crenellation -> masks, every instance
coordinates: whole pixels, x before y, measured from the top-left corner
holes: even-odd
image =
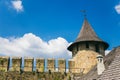
[[[69,67],[69,71],[70,73],[74,73],[75,71],[75,61],[73,59],[69,59],[68,63]]]
[[[10,63],[10,57],[9,57],[4,56],[0,57],[0,71],[6,71],[10,70],[11,71],[15,71],[20,72],[22,69],[22,57],[12,57],[11,60],[12,58],[12,62]],[[24,67],[23,71],[27,72],[31,72],[34,70],[32,69],[36,67],[36,70],[34,71],[41,72],[45,72],[45,67],[46,69],[45,63],[45,59],[43,58],[36,58],[36,66],[33,66],[34,60],[34,58],[29,57],[25,57],[23,61],[24,61],[23,64],[24,62]],[[53,72],[56,72],[56,68],[55,63],[56,60],[53,58],[48,58],[47,61],[47,71],[51,70],[49,71]],[[66,60],[61,58],[62,59],[58,59],[58,72],[66,72]],[[9,64],[11,64],[13,65],[9,66]]]
[[[47,70],[53,72],[55,72],[55,59],[51,58],[48,58],[47,61]]]
[[[64,59],[58,59],[58,71],[61,72],[66,72],[66,60]]]
[[[19,71],[19,73],[21,68],[22,62],[22,58],[20,57],[12,57],[12,64],[11,71]]]
[[[44,72],[45,66],[45,59],[43,58],[36,58],[36,68],[37,72]]]
[[[11,59],[7,56],[0,56],[0,71],[5,71],[6,73],[9,69],[9,61]]]
[[[30,57],[25,57],[24,60],[24,71],[27,72],[32,72],[33,70],[33,66],[34,58]]]

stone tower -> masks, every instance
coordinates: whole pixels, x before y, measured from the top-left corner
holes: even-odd
[[[74,73],[80,73],[84,74],[88,73],[91,69],[93,67],[97,64],[97,58],[96,58],[98,54],[100,54],[104,56],[105,55],[105,51],[108,47],[109,46],[108,43],[105,42],[98,37],[94,31],[86,18],[85,17],[80,33],[79,32],[78,36],[74,43],[71,44],[68,48],[68,50],[72,52],[73,59],[75,62]]]

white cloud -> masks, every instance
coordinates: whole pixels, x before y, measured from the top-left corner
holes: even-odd
[[[15,38],[6,38],[0,37],[0,51],[1,55],[10,56],[20,56],[24,57],[22,56],[36,57],[51,58],[71,58],[71,54],[68,50],[67,52],[67,48],[69,44],[64,38],[60,37],[59,37],[56,39],[52,39],[47,42],[43,40],[39,37],[31,33],[27,33],[29,34],[25,34],[23,37]]]
[[[115,9],[118,14],[120,14],[120,4],[119,4],[115,6]]]
[[[13,0],[15,1],[11,1],[12,5],[13,8],[18,12],[19,12],[23,11],[23,7],[22,2],[21,0]]]

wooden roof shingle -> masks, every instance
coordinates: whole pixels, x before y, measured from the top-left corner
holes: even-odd
[[[96,34],[92,27],[91,26],[86,18],[85,19],[83,23],[82,27],[79,34],[78,35],[78,36],[76,40],[76,42],[85,41],[102,41]]]

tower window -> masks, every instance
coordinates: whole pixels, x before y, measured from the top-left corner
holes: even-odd
[[[86,48],[89,48],[89,44],[87,42],[86,44]]]
[[[97,43],[95,46],[96,50],[96,52],[99,52],[99,45]]]
[[[77,51],[79,51],[79,47],[77,43]]]

